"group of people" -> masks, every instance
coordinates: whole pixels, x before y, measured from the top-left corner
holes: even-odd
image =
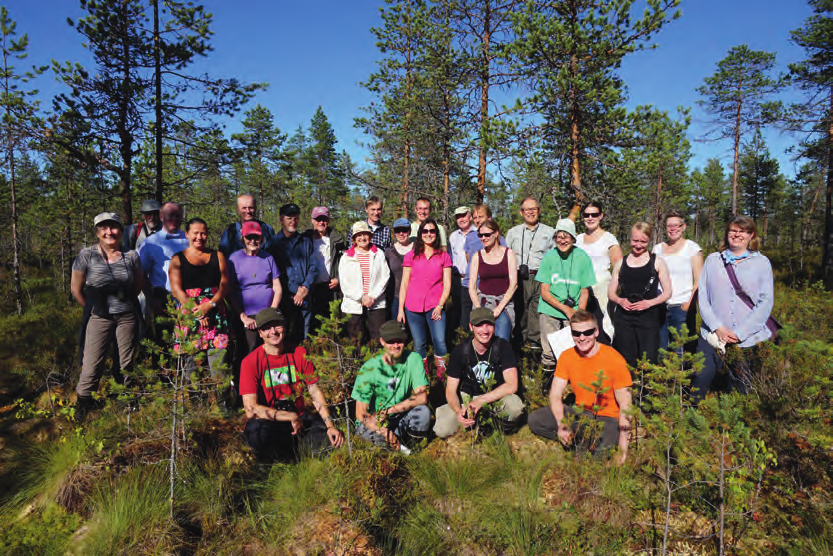
[[[314,207],[308,231],[300,232],[301,208],[291,203],[279,207],[279,230],[258,219],[254,197],[242,194],[237,200],[238,220],[223,230],[218,250],[209,249],[209,228],[201,218],[191,218],[181,231],[183,215],[178,203],[144,202],[141,223],[125,227],[116,213],[102,213],[93,220],[99,243],[81,251],[72,267],[72,292],[85,311],[80,340],[82,371],[77,390],[79,405],[92,405],[108,348],[115,345],[119,369],[130,370],[140,334],[162,338],[154,317],[165,314],[169,300],[190,311],[188,328],[174,330],[175,348],[185,337],[203,351],[211,375],[222,379],[231,342],[236,340],[239,391],[248,417],[245,439],[258,452],[278,456],[305,447],[339,446],[344,439],[334,426],[302,343],[330,313],[330,304],[338,299],[351,338],[379,343],[383,352],[366,363],[354,387],[358,436],[396,448],[406,439],[428,436],[432,422],[426,395],[433,368],[445,384],[446,404],[437,408],[433,432],[444,438],[488,415],[506,431],[516,428],[525,413],[517,367],[518,348],[539,351],[551,404],[528,415],[533,433],[564,441],[579,431],[575,411],[561,401],[567,384],[572,384],[579,410],[602,422],[600,454],[618,445],[624,458],[627,449],[630,371],[642,357],[656,363],[660,348],[668,348],[671,328],[693,327],[695,302],[703,319],[697,348],[705,354],[705,368],[692,378],[692,396],[702,400],[724,360],[720,355],[729,344],[739,346],[742,364],[753,365],[756,345],[772,337],[773,274],[769,260],[761,254],[754,220],[739,215],[728,222],[720,250],[704,260],[699,245],[685,238],[686,216],[674,211],[664,218],[666,241],[650,249],[652,226],[639,222],[630,229],[630,249],[626,257],[615,237],[601,227],[605,215],[599,203],[589,202],[581,211],[586,231],[578,235],[573,219],[559,219],[554,228],[542,223],[538,200],[528,197],[520,205],[521,223],[504,234],[485,203],[454,210],[457,229],[450,234],[431,215],[431,200],[422,197],[415,203],[416,222],[399,217],[390,227],[382,224],[383,202],[375,196],[366,200],[367,219],[354,223],[346,239],[331,227],[329,207]],[[734,386],[743,389],[750,370],[733,366]],[[450,350],[457,328],[472,332],[472,337]],[[586,386],[596,380],[603,370],[604,394],[594,394]],[[318,413],[306,410],[301,394],[306,385]],[[404,348],[412,338],[414,351]]]

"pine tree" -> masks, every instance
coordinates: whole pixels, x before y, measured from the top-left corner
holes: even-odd
[[[811,158],[822,157],[826,172],[825,199],[825,222],[823,244],[822,268],[828,288],[833,282],[833,18],[833,0],[809,0],[814,13],[805,23],[803,27],[792,32],[792,42],[806,51],[806,60],[790,65],[790,81],[805,94],[805,101],[792,105],[787,117],[787,127],[804,135],[808,139],[804,142],[806,155]]]
[[[767,112],[773,106],[766,101],[783,86],[783,79],[771,76],[775,63],[775,54],[761,51],[752,51],[746,44],[731,48],[726,58],[718,62],[716,73],[705,79],[705,84],[696,90],[704,98],[697,102],[710,118],[711,130],[708,135],[715,139],[733,139],[733,166],[731,210],[733,215],[738,213],[738,200],[739,159],[743,136],[747,130],[763,125],[768,121]]]
[[[23,89],[20,85],[26,85],[37,74],[42,72],[44,68],[35,68],[29,72],[18,72],[13,64],[15,60],[26,59],[29,38],[25,34],[16,39],[16,23],[9,18],[8,10],[4,7],[0,7],[0,47],[2,47],[2,64],[0,76],[0,110],[2,110],[2,135],[5,158],[4,165],[8,172],[8,180],[10,195],[11,227],[13,250],[13,280],[17,315],[23,315],[23,303],[20,266],[19,211],[17,194],[16,157],[19,152],[26,152],[35,129],[41,124],[37,113],[39,102],[28,99],[39,91],[32,89]]]
[[[311,142],[304,153],[308,166],[308,179],[317,203],[321,206],[337,206],[348,192],[345,182],[345,177],[341,162],[340,156],[335,147],[337,142],[334,131],[321,107],[319,106],[310,122],[308,133]]]
[[[637,20],[631,18],[633,0],[614,0],[600,3],[595,0],[528,2],[526,9],[514,15],[518,39],[511,47],[525,67],[535,89],[530,105],[544,117],[543,136],[546,145],[557,157],[566,159],[569,164],[570,186],[577,202],[583,199],[583,166],[593,154],[603,147],[620,145],[627,136],[622,128],[626,120],[625,99],[625,85],[616,73],[624,57],[647,47],[647,41],[669,21],[679,17],[679,12],[669,13],[679,4],[678,0],[649,0],[643,17]]]
[[[707,161],[704,171],[696,170],[692,173],[693,192],[696,208],[696,217],[698,222],[706,221],[697,228],[706,227],[707,245],[716,246],[720,232],[717,228],[717,222],[723,220],[726,215],[728,198],[728,184],[724,173],[724,169],[719,159],[713,157]]]
[[[742,189],[744,212],[758,223],[760,230],[760,234],[765,240],[769,229],[769,220],[776,210],[779,200],[783,195],[785,180],[780,173],[780,166],[777,160],[772,157],[759,129],[758,129],[749,143],[744,146],[739,165],[739,183]]]

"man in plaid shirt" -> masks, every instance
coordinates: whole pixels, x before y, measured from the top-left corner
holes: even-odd
[[[383,208],[383,202],[378,196],[371,196],[366,200],[365,209],[368,217],[367,223],[372,233],[371,243],[379,249],[383,251],[392,245],[392,237],[390,228],[381,223],[381,219]]]

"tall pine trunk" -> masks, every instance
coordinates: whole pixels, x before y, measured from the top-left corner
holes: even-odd
[[[162,102],[161,71],[161,39],[159,27],[159,0],[152,0],[153,7],[154,27],[154,76],[155,98],[155,113],[156,123],[154,131],[155,135],[155,178],[156,182],[155,197],[157,201],[161,203],[164,195],[163,176],[163,119]]]
[[[5,111],[7,121],[6,128],[6,146],[10,175],[10,204],[12,224],[13,259],[13,281],[17,315],[23,315],[23,304],[20,265],[20,245],[18,227],[18,215],[16,193],[15,158],[14,156],[15,142],[11,111],[7,103]],[[11,91],[8,72],[8,55],[4,48],[3,62],[4,76],[4,91],[7,97]]]
[[[734,137],[733,170],[732,193],[732,216],[737,215],[738,186],[739,172],[739,156],[741,132],[741,119],[742,103],[740,90],[742,86],[742,80],[740,80],[737,86],[739,93],[737,104]]]
[[[480,74],[481,84],[480,129],[480,144],[478,162],[477,195],[477,203],[482,203],[485,195],[485,191],[487,156],[487,136],[489,132],[489,118],[490,70],[490,58],[489,54],[491,37],[491,0],[486,0],[483,23],[482,57]]]
[[[833,88],[831,88],[829,95],[830,108],[828,113],[827,160],[827,176],[825,196],[825,232],[823,244],[822,271],[828,288],[833,287],[833,242]]]

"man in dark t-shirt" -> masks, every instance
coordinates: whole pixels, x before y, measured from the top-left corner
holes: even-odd
[[[447,369],[446,398],[448,403],[437,410],[434,431],[439,438],[449,437],[458,430],[459,426],[468,427],[475,425],[477,415],[486,405],[504,427],[509,428],[520,419],[524,411],[524,405],[518,394],[518,373],[516,359],[510,343],[494,335],[495,319],[492,310],[481,307],[471,311],[469,326],[473,333],[472,340],[456,347],[451,355]]]
[[[241,362],[240,391],[248,420],[244,432],[244,439],[260,458],[270,460],[276,458],[287,460],[293,459],[300,451],[319,452],[327,446],[327,440],[334,447],[340,447],[343,441],[342,433],[334,427],[324,395],[317,385],[314,366],[306,358],[306,350],[301,347],[286,348],[284,344],[285,330],[285,319],[279,311],[271,307],[259,311],[254,318],[263,343]],[[317,413],[313,413],[306,408],[303,396],[304,388],[308,389]]]

